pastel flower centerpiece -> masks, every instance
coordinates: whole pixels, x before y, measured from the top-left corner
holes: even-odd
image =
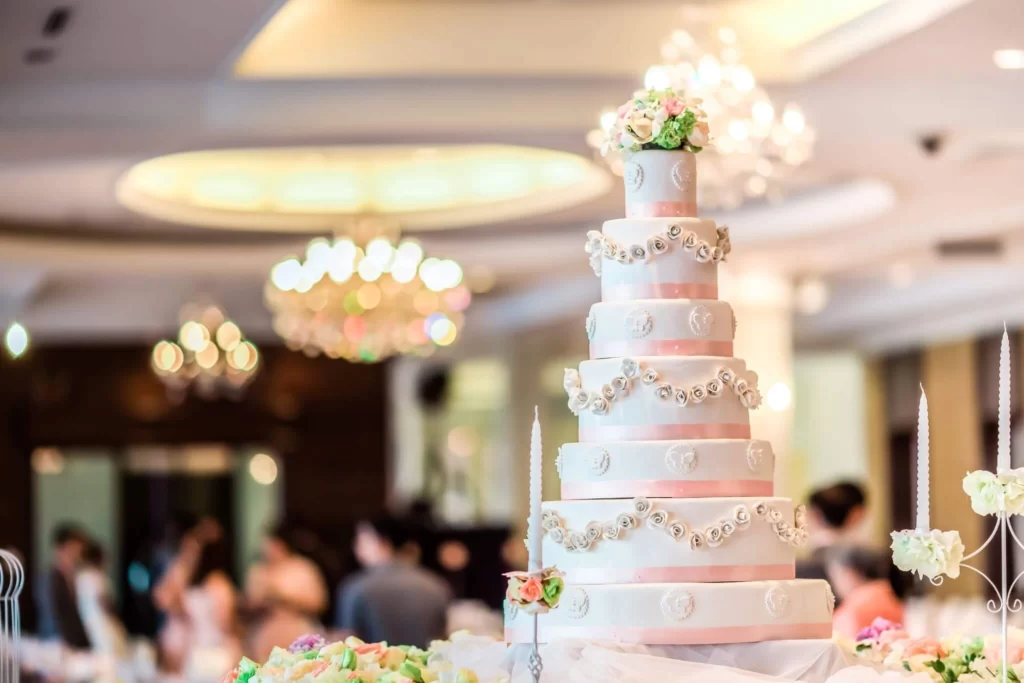
[[[1001,636],[953,636],[939,640],[928,637],[912,637],[900,625],[877,618],[871,626],[862,630],[850,648],[856,657],[865,659],[892,671],[925,673],[934,681],[945,683],[978,683],[984,681],[1003,681],[1002,642]],[[1008,634],[1007,660],[1008,658],[1007,681],[1018,683],[1024,680],[1024,631],[1010,627]]]
[[[510,603],[527,614],[538,614],[546,612],[557,607],[565,586],[562,573],[555,568],[546,568],[539,574],[518,571],[504,574],[509,579],[506,596]]]
[[[706,113],[701,107],[701,99],[688,99],[671,88],[662,90],[637,90],[631,99],[618,108],[614,122],[606,131],[606,135],[602,148],[602,154],[606,156],[628,154],[642,150],[658,149],[669,150],[681,150],[698,153],[710,142]]]
[[[957,531],[948,531],[932,530],[926,531],[904,530],[892,532],[892,541],[893,561],[899,570],[915,573],[919,576],[933,580],[944,574],[954,579],[959,576],[961,564],[964,558],[965,548]]]
[[[1012,515],[1024,514],[1024,467],[997,473],[985,470],[980,470],[968,473],[963,480],[963,490],[970,498],[973,511],[980,515],[994,515],[1002,511]]]
[[[320,635],[306,635],[297,639],[287,648],[275,648],[266,662],[262,665],[244,657],[236,667],[221,679],[221,683],[349,683],[480,683],[475,673],[467,669],[454,670],[450,663],[442,657],[435,657],[433,651],[407,646],[391,646],[386,642],[366,643],[354,637],[328,644]]]

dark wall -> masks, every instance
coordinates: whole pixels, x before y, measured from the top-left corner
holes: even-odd
[[[261,370],[242,400],[202,400],[190,395],[180,404],[173,403],[149,367],[149,347],[132,346],[34,348],[27,357],[14,361],[0,356],[0,546],[17,548],[32,558],[31,451],[38,446],[80,446],[115,447],[137,444],[179,444],[205,442],[268,445],[284,459],[285,518],[310,526],[330,538],[346,536],[354,519],[378,513],[384,506],[386,491],[386,365],[353,365],[341,360],[311,359],[282,348],[263,349]]]

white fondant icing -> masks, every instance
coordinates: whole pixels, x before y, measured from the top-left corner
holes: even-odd
[[[744,524],[736,523],[736,510],[740,506],[753,508],[750,498],[708,498],[700,499],[660,498],[640,501],[614,500],[592,500],[544,502],[544,511],[557,515],[568,537],[594,523],[605,524],[615,521],[621,529],[615,541],[603,539],[585,544],[586,548],[564,547],[568,540],[558,541],[547,532],[543,544],[545,562],[556,566],[572,580],[574,569],[633,569],[679,567],[722,567],[794,566],[795,548],[780,537],[771,522],[764,518],[756,518]],[[794,518],[792,502],[784,498],[768,498],[763,501],[766,507],[778,510],[782,520],[792,522]],[[668,526],[675,521],[685,525],[691,534],[682,542],[675,542],[668,533]],[[652,510],[666,513],[665,523],[646,525]],[[721,534],[721,544],[714,548],[707,540],[708,529],[716,529],[715,535]],[[731,520],[735,531],[726,539],[720,523]],[[690,548],[695,544],[709,546],[696,552]]]
[[[637,339],[647,337],[651,332],[653,325],[653,320],[651,315],[647,310],[640,308],[634,308],[625,315],[624,325],[626,336],[630,338]]]
[[[751,472],[756,473],[760,471],[764,460],[766,451],[770,452],[770,444],[763,441],[752,441],[748,444],[746,457],[748,466]]]
[[[585,327],[588,339],[588,340],[593,341],[596,333],[597,317],[592,307],[587,317],[585,323]]]
[[[565,605],[567,615],[572,619],[578,620],[583,618],[588,614],[590,606],[590,601],[589,596],[586,590],[580,587],[571,587],[566,589],[564,594],[561,600]]]
[[[696,450],[691,446],[683,444],[675,444],[669,448],[666,454],[665,461],[668,468],[673,473],[686,475],[691,473],[696,469],[698,462],[698,458]]]
[[[791,580],[778,582],[591,585],[586,587],[589,597],[589,609],[584,616],[574,618],[569,610],[560,607],[539,616],[540,639],[544,642],[563,636],[556,629],[575,626],[575,637],[588,638],[588,627],[597,639],[639,643],[644,642],[641,629],[658,630],[658,645],[733,642],[746,642],[765,638],[794,638],[784,628],[789,625],[807,627],[801,638],[831,638],[832,621],[827,609],[825,595],[827,582],[819,580]],[[514,619],[506,619],[507,637],[514,643],[531,642],[533,617],[520,611]],[[665,595],[673,591],[684,592],[692,596],[694,609],[682,622],[674,617],[675,612],[661,609]],[[764,608],[765,595],[770,586],[784,589],[791,597],[789,608],[781,617],[773,617]],[[762,638],[755,637],[753,633],[763,633]],[[570,583],[566,595],[573,589]]]
[[[624,182],[627,192],[637,193],[643,185],[645,175],[644,170],[639,161],[630,161],[625,164],[624,172],[623,176]]]
[[[504,613],[505,621],[508,622],[515,620],[518,615],[519,610],[518,607],[506,598],[504,601]]]
[[[696,179],[695,174],[696,168],[695,164],[689,164],[681,160],[672,165],[671,178],[673,185],[678,189],[685,192],[690,187],[696,187]]]
[[[601,257],[595,260],[601,263],[602,301],[611,301],[610,288],[626,286],[643,286],[667,283],[717,286],[717,264],[697,262],[693,252],[685,252],[676,240],[664,254],[654,257],[642,264],[621,263]],[[717,227],[713,220],[695,218],[637,218],[605,221],[602,233],[620,245],[646,244],[652,236],[665,234],[672,225],[680,225],[687,231],[695,233],[701,240],[713,245],[717,243]]]
[[[590,317],[594,319],[590,341],[598,355],[591,355],[592,359],[598,357],[611,357],[623,353],[602,353],[601,345],[613,344],[617,345],[640,338],[650,342],[667,340],[688,342],[694,340],[721,342],[733,342],[731,329],[727,322],[730,318],[732,310],[728,303],[719,301],[682,299],[651,299],[651,300],[597,303],[591,308],[587,329],[591,329]],[[669,349],[662,353],[666,355],[695,355],[685,349],[676,350]],[[707,326],[694,328],[694,318],[706,320]]]
[[[768,589],[765,594],[765,607],[768,612],[773,618],[778,619],[783,618],[787,614],[790,603],[790,597],[784,586],[778,583],[773,583]]]
[[[737,439],[715,440],[610,442],[597,443],[610,455],[608,468],[600,477],[591,470],[587,457],[593,444],[581,443],[566,443],[559,451],[560,475],[563,484],[585,484],[589,482],[618,482],[626,485],[643,486],[650,482],[715,482],[722,485],[734,484],[739,492],[749,483],[758,483],[768,487],[764,495],[770,495],[774,460],[769,442],[758,442],[764,445],[763,459],[758,470],[752,472],[748,464],[748,447],[751,442]],[[675,457],[669,453],[685,453],[690,451],[698,454],[697,466],[688,472],[674,469]],[[626,489],[619,495],[630,498],[645,494],[641,491]],[[751,495],[748,493],[735,493],[734,495]],[[723,495],[731,495],[726,489]]]
[[[701,338],[708,338],[711,334],[715,319],[713,314],[707,305],[702,303],[695,306],[690,310],[689,319],[689,327],[694,335]]]
[[[693,388],[705,385],[708,381],[717,377],[720,369],[732,368],[740,379],[747,374],[743,361],[733,358],[694,356],[690,357],[635,357],[636,361],[656,371],[658,376],[658,385],[638,384],[633,387],[628,396],[616,400],[599,415],[588,409],[579,413],[580,428],[590,427],[676,425],[726,424],[749,426],[749,412],[729,389],[711,400],[693,401]],[[585,360],[579,367],[582,385],[586,391],[600,388],[622,372],[622,359]],[[657,386],[663,385],[685,389],[689,393],[689,404],[682,408],[671,396],[660,398]]]
[[[693,153],[676,150],[641,150],[631,155],[624,168],[624,180],[627,204],[646,204],[664,202],[678,202],[690,205],[691,209],[696,207],[697,196],[696,179],[696,158]],[[680,166],[679,171],[675,171],[676,165]]]
[[[692,593],[680,588],[672,588],[666,592],[661,601],[661,607],[663,614],[671,620],[680,622],[686,620],[694,612],[694,598]]]
[[[598,447],[594,447],[587,453],[587,460],[590,471],[597,476],[603,475],[608,469],[610,465],[610,457],[608,453],[605,449]]]

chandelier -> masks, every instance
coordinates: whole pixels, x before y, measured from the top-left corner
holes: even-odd
[[[151,356],[151,367],[172,395],[180,397],[190,387],[195,387],[196,393],[205,398],[212,398],[221,395],[237,398],[257,373],[260,355],[252,342],[245,340],[237,324],[227,319],[221,309],[213,305],[190,304],[183,307],[180,317],[181,323],[176,341],[163,340],[155,344]]]
[[[785,188],[793,183],[795,171],[811,157],[815,136],[798,105],[790,104],[779,110],[756,81],[751,69],[743,63],[735,31],[724,26],[716,31],[705,47],[686,31],[676,30],[661,48],[663,63],[649,67],[645,75],[644,88],[657,90],[672,88],[691,98],[700,98],[713,136],[712,143],[698,157],[699,170],[698,201],[708,208],[734,209],[747,200],[764,198],[773,201],[780,199]],[[615,121],[615,110],[609,109],[600,115],[601,128],[588,133],[587,142],[593,149],[600,149],[606,131]],[[624,161],[619,159],[609,162],[614,173],[622,175]]]
[[[273,316],[273,328],[291,349],[359,362],[376,362],[396,354],[427,355],[454,342],[464,321],[463,312],[471,302],[470,290],[462,284],[463,272],[458,263],[449,259],[426,258],[422,247],[414,240],[398,238],[397,227],[376,219],[353,224],[344,235],[330,240],[320,237],[309,242],[304,259],[289,258],[274,265],[265,289],[265,300]]]

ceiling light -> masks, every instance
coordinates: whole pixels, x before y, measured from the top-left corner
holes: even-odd
[[[777,412],[783,411],[789,407],[792,397],[789,387],[784,382],[777,382],[769,388],[765,397],[765,401],[770,408]]]
[[[11,357],[16,359],[23,355],[28,348],[30,340],[28,333],[24,326],[17,322],[13,322],[8,328],[4,338],[7,351]]]
[[[227,319],[217,306],[188,304],[183,306],[180,315],[183,321],[179,329],[177,342],[165,340],[156,343],[152,349],[150,362],[152,370],[165,384],[172,395],[181,397],[183,391],[193,385],[201,397],[212,398],[220,394],[234,395],[241,391],[255,376],[259,359],[258,351],[252,343],[243,339],[242,332],[236,323]]]
[[[248,467],[250,475],[255,482],[261,485],[268,486],[272,484],[276,481],[278,474],[278,467],[274,458],[268,454],[262,453],[257,453],[250,459]]]
[[[993,52],[993,60],[996,66],[1001,69],[1010,70],[1024,69],[1024,49],[1000,49]]]
[[[564,151],[503,145],[452,145],[428,149],[411,146],[371,146],[213,150],[182,153],[150,159],[130,168],[117,182],[117,197],[122,204],[139,213],[163,220],[222,228],[308,231],[335,228],[344,217],[372,214],[398,215],[406,228],[439,229],[522,218],[571,207],[604,194],[612,183],[605,172],[590,160]]]
[[[291,349],[359,362],[375,362],[397,354],[429,355],[437,348],[454,344],[463,321],[463,311],[469,306],[472,296],[458,262],[425,256],[423,248],[413,240],[397,242],[397,229],[387,221],[369,218],[349,225],[348,233],[330,242],[319,237],[309,244],[305,263],[289,257],[272,268],[264,297],[273,317],[273,327]]]

